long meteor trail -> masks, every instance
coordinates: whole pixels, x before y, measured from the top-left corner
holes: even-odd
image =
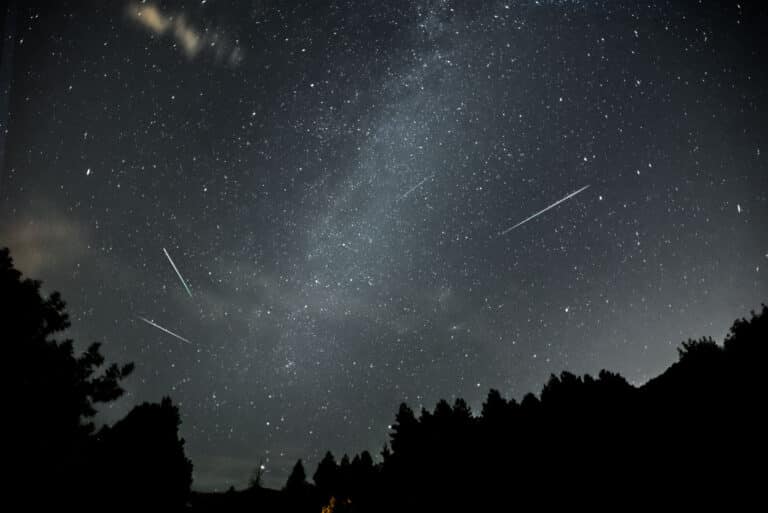
[[[150,325],[168,334],[189,344],[193,344],[189,340],[163,327],[148,319],[141,316],[136,316],[141,320]]]
[[[573,197],[587,189],[590,185],[587,185],[571,193],[559,200],[540,211],[534,214],[520,222],[506,229],[499,234],[504,235],[513,230],[553,208],[565,201]]]
[[[180,272],[173,261],[171,257],[165,248],[162,249],[165,255],[178,276],[182,284],[186,290],[189,296],[192,297],[192,293],[186,282],[182,276]]]

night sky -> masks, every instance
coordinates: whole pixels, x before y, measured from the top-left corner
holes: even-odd
[[[400,402],[432,408],[439,398],[464,397],[476,412],[491,387],[516,398],[539,389],[552,372],[594,373],[607,367],[639,385],[674,362],[679,342],[695,336],[723,337],[732,321],[768,300],[768,45],[763,35],[768,18],[763,2],[653,1],[352,1],[211,0],[179,2],[57,2],[55,7],[20,1],[5,19],[2,90],[4,162],[0,183],[0,246],[9,246],[18,268],[67,300],[77,347],[101,340],[108,361],[135,361],[124,399],[102,410],[101,419],[112,423],[136,404],[170,395],[179,405],[197,490],[244,486],[254,466],[263,461],[267,486],[281,486],[296,459],[303,458],[311,475],[324,451],[379,453]],[[509,231],[513,226],[563,199],[559,204]]]

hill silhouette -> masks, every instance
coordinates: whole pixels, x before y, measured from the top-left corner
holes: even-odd
[[[748,497],[758,497],[766,453],[765,380],[768,307],[735,322],[721,345],[710,338],[682,342],[676,363],[640,387],[630,384],[620,375],[603,370],[595,377],[564,372],[551,376],[538,395],[528,393],[518,401],[491,389],[479,412],[472,412],[465,400],[439,401],[432,410],[417,411],[402,403],[377,463],[367,450],[355,456],[326,454],[310,478],[300,459],[281,491],[262,488],[259,466],[248,489],[223,493],[190,493],[192,465],[184,453],[178,410],[167,397],[159,403],[138,405],[120,421],[97,430],[93,420],[98,405],[116,400],[124,393],[119,383],[133,371],[132,364],[106,366],[97,342],[76,357],[72,340],[55,338],[70,325],[60,294],[41,297],[40,282],[23,278],[14,267],[7,248],[0,252],[0,318],[5,356],[5,424],[10,436],[4,459],[11,471],[9,501],[24,504],[26,509],[48,508],[109,511],[251,511],[342,512],[511,510],[528,507],[576,506],[624,508],[644,502],[657,506],[671,497],[687,505],[727,498],[732,506]]]

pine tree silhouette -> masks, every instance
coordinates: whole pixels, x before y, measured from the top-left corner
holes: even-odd
[[[6,411],[12,414],[13,422],[6,422],[8,440],[4,454],[6,466],[12,469],[7,503],[23,505],[24,509],[135,510],[159,508],[168,511],[179,511],[185,507],[190,488],[192,465],[184,455],[183,442],[178,436],[179,412],[167,397],[158,404],[145,403],[136,407],[123,419],[96,432],[94,421],[98,405],[116,400],[124,394],[120,382],[133,371],[133,364],[105,366],[99,343],[92,343],[81,355],[76,356],[72,339],[57,339],[70,325],[64,302],[56,291],[46,298],[40,294],[41,282],[24,278],[15,268],[8,249],[0,249],[0,325],[7,364],[3,373]]]
[[[88,467],[82,456],[87,453],[94,430],[93,418],[98,404],[113,401],[124,393],[119,383],[133,371],[133,364],[105,366],[99,343],[92,343],[82,355],[75,356],[73,340],[56,338],[70,326],[69,317],[65,310],[65,304],[57,291],[44,298],[40,292],[41,282],[24,278],[14,266],[8,249],[3,247],[0,251],[0,322],[5,365],[3,373],[6,411],[13,414],[13,422],[6,423],[10,442],[7,446],[6,463],[13,471],[15,484],[9,488],[14,493],[26,495],[33,503],[42,502],[70,503],[78,501],[78,489],[87,478]],[[43,485],[40,481],[43,468],[48,479],[43,482],[52,492],[48,494],[35,494],[34,488]]]

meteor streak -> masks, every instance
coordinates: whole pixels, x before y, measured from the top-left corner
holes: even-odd
[[[189,344],[193,344],[189,340],[163,327],[150,320],[145,318],[141,316],[136,316],[141,320],[150,325],[160,330]]]
[[[412,187],[405,193],[400,197],[398,201],[402,201],[403,200],[411,193],[418,188],[423,185],[426,181],[434,176],[434,174],[428,176],[423,179],[418,183]]]
[[[178,269],[173,261],[171,257],[165,248],[163,248],[164,253],[178,276],[182,284],[186,290],[189,296],[192,297],[191,291]]]
[[[571,193],[559,200],[540,211],[534,214],[520,222],[502,231],[499,235],[504,235],[513,230],[544,213],[549,210],[555,207],[561,203],[575,196],[585,190],[590,186],[587,185]]]

